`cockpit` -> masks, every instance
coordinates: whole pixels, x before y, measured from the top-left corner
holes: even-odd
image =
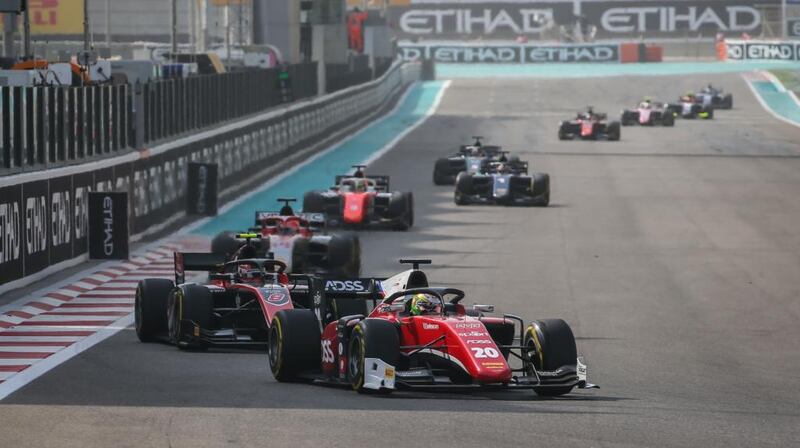
[[[344,192],[351,192],[362,193],[366,192],[375,191],[375,186],[376,184],[374,180],[366,178],[346,178],[341,181],[339,187],[339,191]]]

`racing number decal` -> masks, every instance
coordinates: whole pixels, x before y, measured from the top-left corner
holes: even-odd
[[[475,358],[496,358],[499,356],[499,352],[495,349],[491,347],[472,347],[471,349],[474,353]]]
[[[322,363],[332,363],[335,361],[334,354],[331,348],[331,340],[321,340],[322,356]]]

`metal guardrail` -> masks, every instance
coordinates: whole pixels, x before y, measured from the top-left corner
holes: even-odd
[[[280,69],[261,69],[185,78],[159,80],[140,85],[131,85],[0,87],[0,175],[47,169],[118,155],[158,142],[273,108],[285,102],[287,97],[294,101],[317,96],[317,71],[316,62],[287,66],[291,91],[289,95],[283,93],[279,85]],[[142,132],[137,132],[137,126],[143,126]]]

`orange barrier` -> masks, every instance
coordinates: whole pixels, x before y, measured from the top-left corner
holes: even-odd
[[[727,59],[727,45],[725,41],[721,40],[716,43],[716,49],[717,59],[721,61],[726,61]]]
[[[621,43],[620,46],[620,63],[632,63],[639,62],[639,43]]]
[[[654,45],[648,45],[646,48],[646,62],[662,62],[663,58],[663,47]]]

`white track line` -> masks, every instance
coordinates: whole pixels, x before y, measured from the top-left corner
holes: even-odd
[[[790,125],[800,128],[800,123],[795,122],[784,117],[771,109],[771,108],[761,96],[744,74],[742,76],[746,84],[751,91],[753,95],[761,105],[764,110],[765,110],[775,118]],[[785,88],[779,80],[773,76],[769,76],[765,71],[760,71],[760,74],[766,77],[769,81],[773,83],[780,92],[782,88],[785,92]]]
[[[0,360],[0,366],[20,366],[31,365],[40,360],[41,359],[21,359],[5,358]]]

